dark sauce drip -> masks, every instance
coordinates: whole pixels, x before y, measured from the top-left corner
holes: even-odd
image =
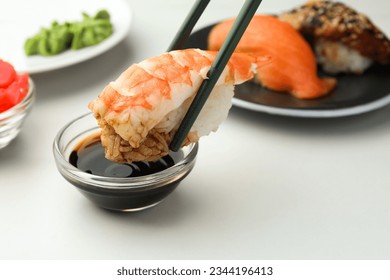
[[[148,162],[144,161],[129,163],[116,163],[105,158],[104,151],[99,138],[90,140],[87,144],[83,143],[74,149],[69,157],[69,161],[72,165],[81,170],[88,173],[100,176],[125,178],[143,176],[159,172],[164,170],[174,165],[177,157],[176,153],[169,154],[156,161],[152,161]]]

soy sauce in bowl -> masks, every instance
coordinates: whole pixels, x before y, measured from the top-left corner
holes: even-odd
[[[87,173],[100,176],[123,178],[136,177],[148,175],[162,171],[175,165],[175,156],[177,161],[179,156],[172,153],[167,155],[156,161],[143,161],[128,163],[116,163],[105,158],[104,151],[100,139],[100,134],[95,134],[81,141],[72,152],[69,157],[69,162],[77,168]]]
[[[173,192],[179,184],[191,171],[195,164],[199,145],[196,143],[183,147],[178,152],[173,152],[157,161],[149,162],[139,162],[128,164],[119,164],[106,160],[100,138],[101,129],[97,125],[96,120],[90,112],[69,122],[58,132],[53,144],[53,153],[58,170],[62,176],[87,198],[99,207],[116,211],[139,211],[156,205]]]

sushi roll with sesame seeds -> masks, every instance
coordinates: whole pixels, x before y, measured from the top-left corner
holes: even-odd
[[[325,0],[314,0],[292,10],[279,15],[279,19],[289,23],[302,34],[311,40],[316,54],[317,62],[322,66],[323,70],[329,73],[350,73],[361,74],[374,63],[385,64],[390,64],[390,42],[386,35],[365,15],[340,2],[329,1]]]

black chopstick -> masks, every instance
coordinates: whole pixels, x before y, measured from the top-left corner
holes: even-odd
[[[182,49],[190,34],[198,20],[207,6],[210,1],[211,0],[197,0],[195,4],[193,6],[190,12],[185,19],[179,30],[170,45],[168,49],[168,51],[180,49]]]
[[[246,0],[237,17],[233,25],[215,59],[208,73],[208,79],[204,79],[193,101],[175,134],[170,144],[170,150],[174,151],[178,151],[205,103],[223,70],[229,60],[242,36],[254,15],[262,0]]]

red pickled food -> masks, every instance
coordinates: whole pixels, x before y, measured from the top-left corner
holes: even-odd
[[[0,113],[1,113],[11,108],[21,102],[27,94],[29,89],[29,77],[27,73],[21,74],[16,73],[14,67],[9,63],[0,59]]]

